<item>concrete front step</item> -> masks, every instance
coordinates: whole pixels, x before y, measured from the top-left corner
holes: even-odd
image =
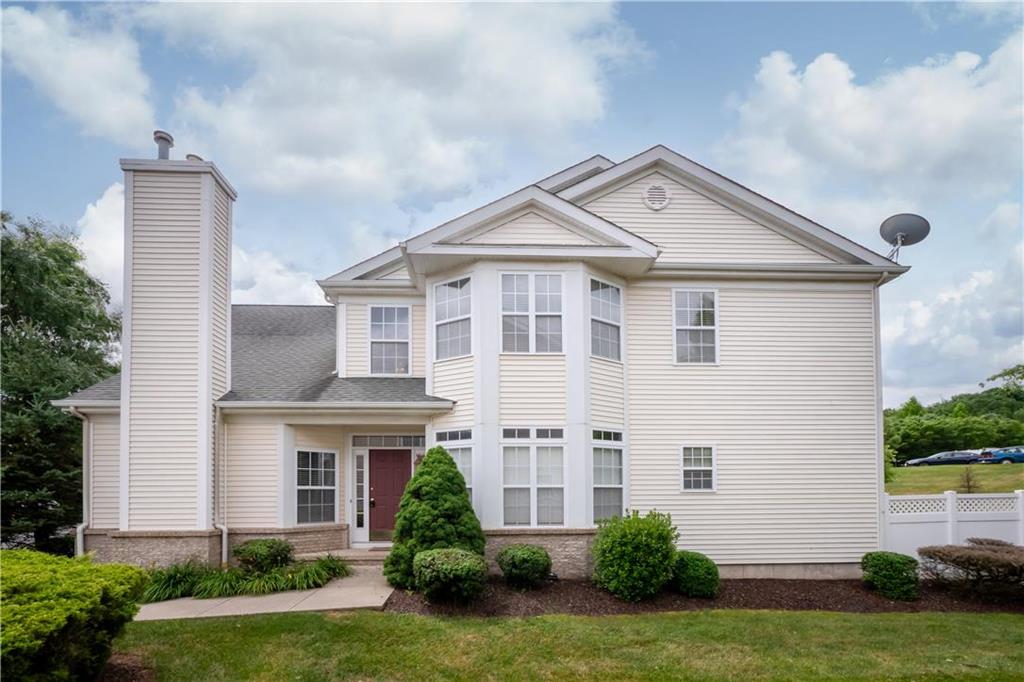
[[[309,560],[319,558],[329,554],[342,559],[351,565],[382,565],[390,550],[389,546],[380,548],[364,549],[349,549],[310,553],[297,554],[295,559],[302,560]]]

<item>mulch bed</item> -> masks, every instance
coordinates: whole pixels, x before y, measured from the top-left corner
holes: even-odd
[[[107,663],[99,678],[99,682],[150,682],[156,679],[155,671],[144,664],[139,656],[131,654],[119,653],[113,653]]]
[[[624,602],[587,581],[565,580],[550,582],[535,590],[519,591],[507,587],[500,578],[492,577],[483,595],[469,606],[430,604],[418,593],[396,590],[386,602],[384,610],[390,612],[435,615],[497,616],[531,616],[547,614],[606,615],[713,609],[748,609],[813,610],[866,613],[895,612],[1005,612],[1024,613],[1024,601],[987,602],[958,595],[934,586],[922,585],[920,600],[911,602],[892,601],[868,590],[857,580],[728,579],[722,581],[719,595],[714,600],[689,598],[666,591],[653,599],[637,604]]]

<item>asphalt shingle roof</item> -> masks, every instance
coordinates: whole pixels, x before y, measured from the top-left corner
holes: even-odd
[[[221,400],[235,402],[293,402],[358,403],[433,402],[445,399],[425,395],[425,379],[380,377],[340,378],[334,375],[336,346],[336,310],[331,306],[233,305],[232,313],[232,388]],[[116,375],[67,397],[65,401],[71,403],[99,400],[120,400],[120,375]]]

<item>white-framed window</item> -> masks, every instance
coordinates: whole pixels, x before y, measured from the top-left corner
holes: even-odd
[[[337,452],[328,451],[296,450],[297,472],[297,508],[296,520],[298,524],[311,523],[332,523],[336,521],[336,490]]]
[[[592,447],[593,467],[593,519],[595,523],[599,521],[623,514],[623,460],[622,433],[617,431],[594,430]]]
[[[562,353],[562,342],[562,276],[558,274],[532,274],[502,273],[501,278],[501,323],[502,353]]]
[[[459,279],[437,284],[434,288],[435,300],[435,359],[440,360],[471,354],[471,280],[468,276]]]
[[[565,496],[564,492],[565,446],[555,435],[563,429],[538,429],[538,440],[531,439],[532,429],[503,429],[502,459],[503,509],[503,525],[508,526],[562,526],[565,521]]]
[[[716,290],[673,290],[675,362],[679,364],[718,364],[718,296]]]
[[[411,311],[408,306],[370,306],[370,374],[405,375],[410,374],[411,360],[411,345],[410,341]]]
[[[472,429],[461,429],[460,430],[440,431],[435,433],[435,442],[444,448],[451,456],[465,481],[468,495],[472,504],[473,499],[472,492],[473,471],[472,466]]]
[[[717,487],[715,446],[706,445],[683,445],[681,449],[681,491],[715,491]]]
[[[591,355],[618,361],[621,360],[621,321],[622,313],[621,288],[596,279],[591,279],[590,287],[591,293]]]

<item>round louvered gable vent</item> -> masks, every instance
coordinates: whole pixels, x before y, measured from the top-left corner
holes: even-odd
[[[651,209],[657,211],[666,207],[670,201],[670,195],[667,188],[663,185],[659,184],[652,184],[645,189],[643,193],[643,200],[646,206]]]

